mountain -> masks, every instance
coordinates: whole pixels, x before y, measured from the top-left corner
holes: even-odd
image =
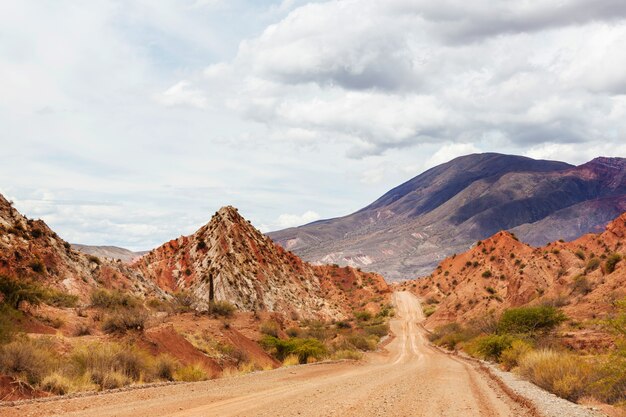
[[[380,273],[392,281],[427,274],[446,256],[467,250],[476,240],[483,239],[501,230],[512,230],[525,242],[538,246],[559,238],[573,239],[585,233],[597,231],[626,208],[626,158],[597,158],[578,167],[561,162],[537,160],[519,156],[486,153],[463,156],[429,170],[393,189],[368,206],[350,215],[275,232],[268,234],[276,242],[311,262],[349,265]]]
[[[96,246],[77,244],[72,244],[72,248],[83,253],[101,258],[107,258],[115,260],[120,260],[123,262],[129,263],[147,253],[148,251],[135,252],[127,249],[114,246]]]
[[[142,275],[158,284],[160,288],[170,292],[185,290],[190,291],[205,304],[213,300],[227,300],[234,304],[242,311],[273,311],[304,318],[343,318],[356,309],[367,308],[367,303],[380,303],[390,290],[381,275],[363,272],[350,268],[310,265],[273,242],[261,233],[242,217],[235,208],[229,206],[221,209],[212,217],[211,221],[192,235],[173,240],[151,251],[136,261],[132,266],[140,271]]]
[[[626,252],[626,212],[610,223],[602,233],[585,235],[571,242],[557,241],[542,247],[532,247],[519,241],[515,235],[503,231],[479,242],[469,251],[448,258],[441,262],[432,274],[425,278],[404,282],[401,286],[417,294],[430,305],[432,314],[428,320],[428,328],[450,322],[465,322],[482,317],[488,312],[498,313],[507,308],[526,305],[549,304],[561,307],[567,316],[576,321],[588,320],[603,316],[614,308],[614,303],[626,296],[626,262],[622,259]]]

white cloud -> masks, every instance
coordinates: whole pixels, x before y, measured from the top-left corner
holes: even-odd
[[[0,119],[3,159],[0,189],[9,192],[28,215],[45,217],[62,236],[88,243],[110,243],[143,249],[199,227],[221,206],[233,203],[251,220],[268,230],[353,212],[428,167],[465,153],[484,151],[514,153],[580,163],[599,155],[625,156],[626,94],[625,4],[622,0],[598,0],[590,8],[588,0],[538,1],[383,0],[305,1],[147,0],[82,2],[21,0],[0,5]],[[305,213],[313,208],[315,216],[280,214]]]
[[[309,210],[301,215],[291,214],[281,214],[278,218],[276,222],[276,226],[281,229],[286,228],[293,227],[309,223],[314,221],[320,219],[320,215],[318,213]]]
[[[200,90],[194,89],[189,81],[182,80],[172,86],[160,94],[155,97],[158,102],[167,106],[189,106],[204,109],[207,105],[207,100]]]

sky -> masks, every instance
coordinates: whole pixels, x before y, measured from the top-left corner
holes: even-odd
[[[626,3],[622,0],[472,0],[345,0],[341,1],[257,0],[1,0],[0,7],[0,192],[28,217],[44,219],[59,235],[70,242],[145,250],[197,229],[221,206],[232,205],[264,232],[355,212],[395,186],[434,166],[466,153],[500,152],[581,164],[597,156],[626,156]]]

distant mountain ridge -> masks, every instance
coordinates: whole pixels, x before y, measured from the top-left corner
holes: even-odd
[[[579,166],[556,161],[536,160],[527,157],[489,153],[463,156],[433,168],[391,190],[366,207],[348,216],[319,221],[303,226],[270,233],[270,237],[281,245],[313,263],[335,263],[360,267],[383,274],[389,280],[405,279],[428,274],[439,261],[453,253],[466,251],[476,240],[485,238],[501,230],[512,230],[524,241],[533,245],[541,245],[560,238],[571,240],[585,233],[598,231],[626,209],[626,159],[601,157]]]
[[[83,253],[94,256],[116,260],[120,260],[123,262],[128,263],[149,252],[145,251],[136,252],[124,248],[113,246],[100,246],[77,244],[72,244],[72,248]]]

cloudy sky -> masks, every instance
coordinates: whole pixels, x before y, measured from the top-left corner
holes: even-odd
[[[266,231],[350,213],[371,202],[387,190],[437,164],[470,152],[494,151],[581,163],[598,155],[626,157],[626,3],[622,0],[472,0],[353,0],[308,2],[296,0],[149,0],[121,1],[7,0],[0,3],[0,191],[29,217],[45,219],[61,236],[72,242],[118,245],[142,250],[198,228],[222,205],[233,204],[257,226]]]

